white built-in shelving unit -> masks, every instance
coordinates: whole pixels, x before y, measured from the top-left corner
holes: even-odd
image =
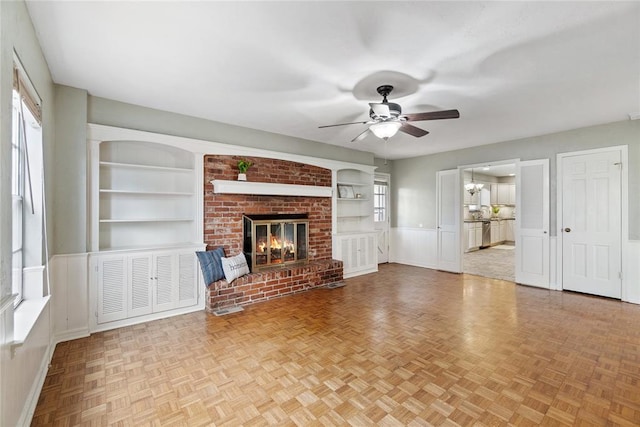
[[[89,138],[90,166],[90,248],[90,305],[95,311],[95,316],[91,317],[91,330],[102,330],[200,309],[202,305],[202,284],[195,251],[205,249],[202,240],[202,157],[175,145],[154,141],[129,140],[123,135],[122,139]]]
[[[334,240],[334,257],[343,261],[343,274],[345,278],[377,271],[377,261],[376,244],[377,234],[374,230],[373,203],[373,188],[374,176],[372,171],[353,169],[338,169],[335,174],[336,214],[336,234]]]

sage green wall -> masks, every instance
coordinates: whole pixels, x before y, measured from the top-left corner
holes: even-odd
[[[139,106],[88,95],[87,91],[56,84],[56,109],[57,113],[56,140],[57,147],[55,161],[56,185],[54,195],[54,246],[52,254],[81,253],[90,249],[89,235],[87,147],[86,124],[92,123],[225,143],[329,159],[372,165],[374,161],[373,154],[265,132]]]
[[[54,89],[51,77],[24,1],[0,1],[0,300],[11,295],[12,238],[11,167],[12,117],[12,79],[13,56],[15,51],[42,101],[43,129],[43,139],[46,192],[49,197],[54,187],[54,176],[50,167],[55,150],[54,129]],[[12,426],[28,424],[30,420],[25,419],[31,399],[31,390],[37,386],[37,381],[41,374],[40,368],[46,365],[51,337],[50,313],[47,305],[37,320],[22,346],[13,355],[8,346],[13,341],[13,307],[9,306],[0,317],[0,426]],[[53,214],[48,196],[46,206],[48,225],[52,222]]]
[[[374,161],[374,165],[377,167],[375,171],[377,172],[390,174],[391,173],[391,169],[392,161],[379,158],[375,158]]]
[[[92,123],[147,131],[241,146],[252,147],[315,157],[369,165],[373,165],[373,155],[369,153],[287,136],[251,129],[139,106],[97,97],[89,96],[88,107],[88,121]]]
[[[392,227],[419,227],[421,223],[426,228],[436,229],[436,171],[454,169],[462,165],[513,159],[528,160],[548,158],[550,162],[550,235],[556,235],[556,154],[561,153],[592,149],[610,146],[628,145],[628,155],[629,193],[629,239],[636,240],[640,238],[640,200],[640,121],[627,121],[618,122],[518,140],[497,143],[485,146],[447,152],[407,159],[392,161]]]
[[[87,217],[88,208],[87,195],[87,137],[86,133],[87,117],[87,91],[60,85],[55,85],[55,105],[57,125],[55,136],[57,149],[55,153],[53,166],[56,179],[56,185],[53,190],[52,198],[54,214],[52,231],[53,237],[53,254],[82,253],[88,248]]]

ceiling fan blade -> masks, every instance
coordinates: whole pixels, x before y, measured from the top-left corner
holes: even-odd
[[[406,123],[402,123],[402,125],[399,129],[399,131],[409,134],[415,137],[421,137],[427,135],[429,132],[415,126],[409,124],[405,122]]]
[[[350,141],[353,142],[357,142],[363,139],[371,133],[371,132],[368,127],[367,129]]]
[[[441,119],[452,119],[461,117],[457,108],[452,110],[448,110],[429,112],[411,114],[407,114],[403,115],[406,119],[408,121],[436,120]]]
[[[369,105],[373,111],[376,116],[386,118],[391,116],[390,110],[388,105],[383,103],[369,103]]]
[[[320,126],[317,128],[324,128],[340,126],[356,124],[368,124],[372,122],[368,121],[363,121],[361,122],[357,122],[343,123],[339,124],[327,125]]]

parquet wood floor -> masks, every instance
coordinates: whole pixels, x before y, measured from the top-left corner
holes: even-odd
[[[346,287],[331,290],[320,289],[246,307],[244,312],[218,317],[201,312],[114,330],[58,345],[36,409],[33,425],[261,426],[266,425],[494,426],[509,425],[640,426],[640,306],[576,294],[548,291],[470,275],[456,275],[425,269],[392,264],[381,266],[380,272],[347,280]]]

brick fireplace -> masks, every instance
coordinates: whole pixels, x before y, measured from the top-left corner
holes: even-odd
[[[331,187],[331,170],[291,161],[253,157],[207,155],[204,159],[204,229],[205,241],[209,247],[223,246],[227,257],[243,252],[243,214],[261,215],[270,214],[307,214],[309,223],[308,263],[254,273],[236,280],[230,285],[224,281],[215,282],[207,287],[207,309],[211,311],[234,305],[251,303],[297,292],[342,280],[342,261],[332,260],[332,203],[330,197],[284,196],[229,194],[215,194],[210,180],[237,180],[237,161],[244,157],[254,163],[247,173],[247,181]]]

